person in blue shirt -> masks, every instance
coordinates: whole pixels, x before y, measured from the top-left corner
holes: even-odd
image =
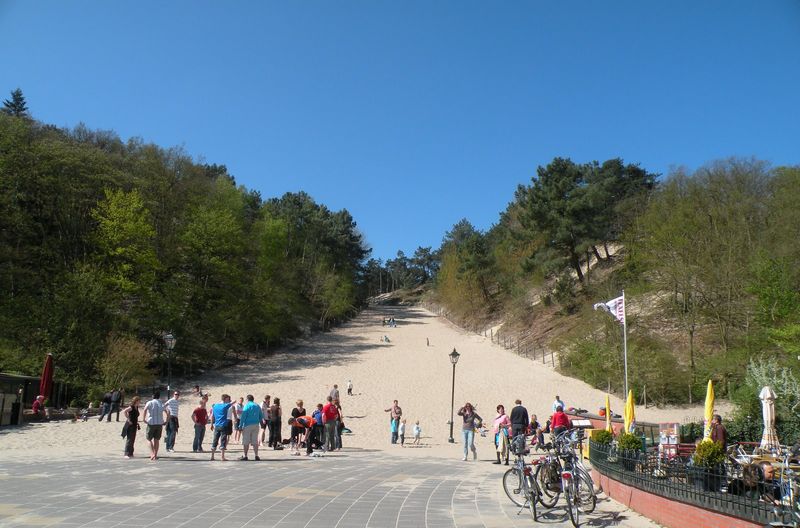
[[[316,409],[312,412],[312,416],[316,422],[314,426],[315,432],[314,436],[315,448],[321,449],[323,445],[324,431],[324,427],[322,418],[322,414],[323,404],[318,403]]]
[[[214,432],[213,440],[211,448],[211,461],[215,460],[215,451],[220,444],[221,452],[221,459],[225,462],[225,453],[227,445],[227,434],[226,430],[229,421],[228,412],[232,404],[230,396],[224,393],[221,397],[221,401],[212,405],[212,411],[213,419],[212,428]]]
[[[244,406],[239,416],[239,427],[242,432],[241,436],[244,453],[240,460],[248,461],[248,450],[252,445],[255,460],[259,462],[258,450],[259,442],[258,437],[259,429],[263,416],[262,411],[260,406],[254,402],[254,396],[251,394],[246,397],[247,401]]]

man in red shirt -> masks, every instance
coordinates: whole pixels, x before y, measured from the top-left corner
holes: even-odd
[[[203,396],[201,399],[199,406],[192,412],[192,420],[194,423],[195,434],[193,444],[193,452],[203,452],[202,445],[208,420],[208,413],[206,406],[207,397]]]
[[[338,409],[334,403],[332,397],[328,395],[327,401],[322,410],[322,416],[325,432],[325,447],[327,451],[331,452],[335,450],[337,445],[336,438],[339,419],[339,413]]]
[[[563,408],[561,406],[557,406],[556,411],[553,415],[551,419],[551,429],[554,435],[557,435],[562,432],[570,428],[571,428],[571,422],[568,416],[563,412]]]
[[[40,395],[34,401],[32,406],[32,410],[35,416],[39,418],[45,418],[44,396]]]
[[[291,426],[298,428],[298,432],[302,434],[302,439],[299,435],[297,443],[296,441],[297,450],[296,454],[299,454],[299,447],[301,442],[305,442],[306,448],[306,455],[310,456],[313,450],[314,436],[314,427],[316,424],[316,420],[310,416],[297,416],[289,419],[288,424]]]

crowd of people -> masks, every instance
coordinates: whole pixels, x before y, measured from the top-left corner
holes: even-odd
[[[213,434],[210,448],[211,460],[215,460],[219,450],[221,460],[227,460],[226,452],[230,444],[241,444],[244,453],[238,460],[247,461],[252,451],[253,460],[260,460],[259,447],[282,451],[287,444],[293,455],[300,455],[300,449],[305,447],[306,455],[312,455],[315,449],[327,452],[342,449],[342,433],[351,431],[345,427],[338,385],[334,383],[324,403],[318,403],[310,414],[306,411],[303,400],[297,400],[288,415],[289,437],[283,440],[284,414],[280,398],[266,395],[261,404],[256,403],[252,394],[233,400],[229,394],[222,394],[218,402],[208,405],[210,394],[202,392],[196,385],[192,394],[200,400],[191,414],[193,429],[192,453],[203,453],[206,430],[210,430]],[[140,413],[140,396],[134,396],[122,412],[125,419],[121,436],[125,439],[124,458],[133,458],[136,436],[143,422],[151,460],[158,460],[162,435],[164,439],[166,452],[174,452],[180,426],[179,415],[182,394],[176,389],[168,400],[162,401],[160,391],[155,391]],[[121,397],[117,400],[113,396],[106,407],[105,397],[100,421],[114,410],[113,401],[121,401]],[[353,381],[347,380],[347,395],[353,395]]]

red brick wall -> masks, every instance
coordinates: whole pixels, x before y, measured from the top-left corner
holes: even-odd
[[[676,501],[640,490],[617,481],[600,474],[597,470],[593,470],[593,475],[596,485],[600,485],[606,495],[660,524],[668,528],[761,528],[762,524],[744,520]]]

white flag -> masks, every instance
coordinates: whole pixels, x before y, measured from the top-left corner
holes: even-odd
[[[624,295],[604,303],[598,303],[594,305],[594,309],[596,310],[600,309],[611,313],[620,323],[625,324],[625,316]]]

